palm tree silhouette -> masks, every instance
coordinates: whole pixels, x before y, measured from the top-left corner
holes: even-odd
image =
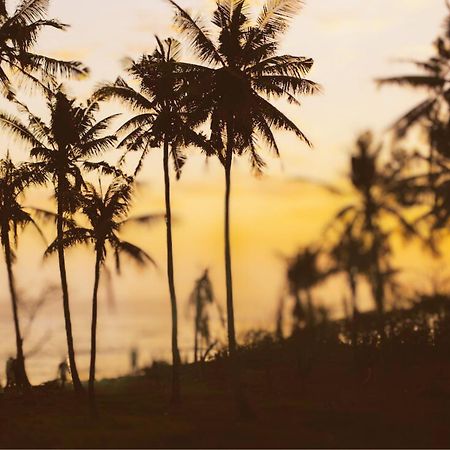
[[[91,414],[97,417],[97,409],[95,397],[96,345],[98,297],[98,289],[100,280],[101,270],[104,265],[107,254],[107,246],[111,249],[115,258],[117,271],[120,271],[120,258],[122,254],[129,256],[139,264],[144,264],[149,261],[154,264],[153,259],[140,248],[126,241],[120,239],[119,234],[124,225],[130,221],[127,217],[130,208],[132,196],[132,186],[129,179],[118,177],[113,180],[105,192],[98,190],[92,185],[88,184],[80,200],[81,211],[89,223],[89,228],[75,226],[65,230],[62,239],[62,246],[66,248],[82,244],[92,244],[95,249],[96,261],[92,305],[91,346],[89,381],[89,401]],[[47,249],[46,255],[58,251],[60,244],[57,238]],[[158,216],[137,217],[135,221],[148,222]]]
[[[61,30],[66,30],[68,26],[56,20],[47,18],[49,0],[21,0],[12,14],[8,13],[6,0],[0,0],[0,43],[2,50],[2,56],[0,60],[0,88],[5,96],[12,98],[14,95],[8,72],[13,71],[15,75],[19,74],[26,80],[31,81],[32,85],[44,88],[49,81],[54,81],[54,76],[85,76],[88,71],[80,62],[72,61],[62,61],[32,52],[41,31],[50,28]]]
[[[294,322],[293,331],[298,330],[303,322],[307,327],[313,327],[316,323],[316,314],[312,294],[312,290],[324,281],[328,277],[329,273],[321,268],[319,264],[319,259],[321,255],[321,250],[312,246],[309,246],[302,249],[292,258],[288,258],[287,278],[289,290],[294,299],[293,316]],[[306,300],[302,304],[302,296]]]
[[[180,386],[179,377],[180,357],[178,345],[178,323],[177,302],[174,277],[173,257],[170,173],[169,163],[172,156],[177,179],[181,176],[182,168],[185,162],[185,156],[181,150],[184,146],[192,144],[205,148],[207,144],[205,136],[194,131],[196,125],[186,113],[186,80],[185,73],[190,66],[179,64],[180,46],[179,41],[169,38],[163,41],[157,37],[157,49],[150,55],[144,55],[137,61],[131,62],[128,72],[140,88],[136,90],[119,77],[115,83],[101,87],[95,95],[99,99],[117,98],[139,113],[124,124],[119,131],[127,133],[118,146],[125,146],[127,151],[140,151],[141,155],[135,174],[141,170],[145,158],[151,149],[157,147],[163,147],[163,169],[164,173],[167,243],[167,270],[172,316],[172,357],[173,363],[172,402],[176,404],[180,401]]]
[[[352,345],[356,346],[357,342],[357,321],[359,313],[357,289],[359,276],[368,276],[370,272],[370,257],[369,252],[360,236],[354,234],[353,224],[351,220],[348,222],[341,220],[341,210],[333,219],[330,228],[334,232],[331,242],[331,247],[328,252],[332,262],[332,271],[335,273],[343,273],[346,277],[348,284],[350,294],[351,306],[351,339]]]
[[[208,269],[206,269],[200,278],[196,280],[194,288],[189,298],[189,305],[194,311],[194,362],[198,363],[199,344],[199,340],[203,340],[207,349],[211,342],[211,336],[209,323],[210,319],[208,311],[208,307],[215,303],[215,299]]]
[[[11,241],[11,236],[17,243],[18,233],[18,229],[30,224],[34,226],[42,236],[41,231],[31,215],[22,206],[19,199],[27,189],[35,185],[42,185],[47,181],[45,173],[38,171],[29,163],[24,163],[16,165],[12,162],[8,153],[5,158],[0,160],[0,229],[1,241],[4,251],[11,299],[16,340],[16,346],[17,382],[19,386],[26,388],[30,386],[25,367],[25,359],[23,349],[23,337],[20,326],[18,307],[19,302],[16,289],[13,271],[13,264],[15,259],[15,255]]]
[[[421,172],[404,178],[401,194],[405,194],[401,199],[406,206],[420,202],[425,204],[430,203],[430,194],[432,199],[430,211],[424,217],[430,224],[433,232],[441,229],[447,225],[450,214],[450,200],[448,195],[450,183],[450,76],[449,68],[450,62],[450,13],[444,23],[443,31],[434,43],[434,54],[427,61],[412,61],[421,73],[416,74],[385,78],[377,80],[379,85],[396,85],[424,91],[428,94],[426,99],[402,116],[395,124],[395,128],[399,137],[405,137],[408,131],[415,128],[423,130],[428,141],[429,153],[427,159],[429,167],[428,175]],[[425,158],[417,152],[410,156],[412,160]],[[446,1],[447,7],[450,12],[450,3]]]
[[[297,98],[300,94],[312,94],[318,91],[318,85],[304,78],[313,65],[313,59],[288,55],[277,55],[281,37],[302,4],[301,0],[271,0],[266,3],[254,22],[250,22],[249,3],[245,0],[232,0],[217,1],[217,6],[211,21],[218,32],[217,40],[213,32],[202,24],[201,18],[193,18],[173,0],[169,0],[175,11],[175,23],[203,65],[198,65],[187,74],[191,82],[191,112],[197,121],[209,119],[212,144],[225,172],[225,259],[227,303],[228,343],[232,366],[235,358],[236,346],[229,219],[230,215],[231,174],[233,157],[245,154],[249,156],[252,167],[258,174],[264,168],[264,162],[257,150],[256,143],[258,136],[265,145],[277,155],[279,151],[272,129],[281,129],[291,131],[309,145],[308,140],[299,128],[267,99],[284,98],[294,104],[299,105]]]
[[[88,159],[101,154],[116,142],[116,137],[111,135],[103,135],[115,114],[97,122],[95,115],[99,108],[98,103],[90,100],[86,105],[75,106],[74,101],[69,99],[60,87],[55,93],[48,93],[48,100],[47,105],[50,118],[48,122],[35,115],[24,105],[20,104],[22,111],[27,117],[26,123],[7,114],[0,114],[0,124],[16,136],[32,147],[30,154],[36,160],[35,167],[46,172],[54,187],[54,194],[57,205],[56,221],[58,242],[60,243],[58,250],[59,267],[63,297],[63,305],[70,366],[74,387],[79,392],[83,390],[79,377],[76,365],[70,312],[69,297],[64,250],[62,243],[62,237],[64,230],[70,222],[71,215],[76,211],[80,204],[80,191],[84,183],[82,171],[82,164],[89,168]],[[40,211],[44,216],[56,217],[44,211]]]
[[[398,202],[399,188],[401,181],[402,167],[393,160],[381,165],[380,158],[382,147],[376,143],[370,131],[364,133],[357,139],[355,152],[351,158],[351,168],[350,179],[356,195],[356,201],[347,205],[338,212],[334,219],[334,223],[339,223],[344,226],[343,234],[338,235],[342,243],[335,248],[337,258],[342,258],[347,271],[366,273],[372,288],[372,292],[380,322],[381,338],[384,334],[383,319],[385,308],[386,287],[396,272],[391,263],[392,248],[390,243],[393,233],[399,233],[407,238],[416,237],[425,242],[417,229],[404,218],[402,209]],[[385,227],[387,217],[394,223],[395,227]],[[350,283],[355,284],[353,279]]]
[[[394,126],[398,137],[403,138],[413,128],[419,126],[426,130],[429,142],[429,153],[428,160],[431,175],[433,170],[436,147],[443,144],[439,139],[442,127],[448,128],[450,108],[450,75],[449,71],[450,57],[450,14],[445,20],[443,32],[434,43],[434,54],[427,61],[410,61],[422,73],[383,78],[376,80],[379,86],[394,85],[425,91],[428,96],[397,120]],[[450,12],[450,3],[447,2],[447,6]],[[448,140],[446,146],[448,147]]]

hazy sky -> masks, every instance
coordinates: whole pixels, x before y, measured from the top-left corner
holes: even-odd
[[[398,59],[420,59],[428,56],[445,14],[445,0],[309,0],[284,41],[282,52],[315,58],[315,65],[310,77],[324,86],[322,95],[304,99],[302,109],[281,105],[315,144],[312,151],[289,135],[279,135],[282,161],[271,161],[266,177],[256,180],[250,177],[245,164],[236,165],[232,209],[234,277],[238,331],[254,326],[272,326],[277,301],[283,288],[283,263],[278,255],[292,253],[298,246],[320,238],[322,228],[330,216],[344,201],[293,181],[298,174],[338,182],[347,167],[349,151],[356,134],[369,127],[380,133],[386,129],[398,115],[420,99],[419,94],[392,88],[377,89],[373,81],[377,77],[406,72],[411,68]],[[91,79],[69,83],[71,91],[85,98],[99,81],[113,81],[122,71],[121,60],[127,56],[135,57],[154,48],[154,33],[164,37],[176,34],[171,24],[172,13],[167,3],[161,0],[52,0],[51,15],[73,26],[67,33],[48,31],[41,40],[40,51],[54,56],[81,60],[91,67]],[[185,320],[185,303],[194,281],[205,267],[210,267],[218,298],[224,305],[223,242],[223,190],[221,170],[214,161],[205,166],[202,157],[191,155],[182,180],[174,186],[173,195],[175,222],[175,266],[180,308],[182,348],[191,346],[191,324]],[[165,275],[165,246],[163,225],[156,225],[151,229],[131,230],[128,237],[148,250],[159,263],[159,270],[136,271],[131,265],[122,279],[114,278],[116,310],[103,309],[100,319],[100,348],[127,348],[137,341],[148,358],[166,354],[170,344],[169,325],[169,306]],[[82,351],[87,349],[89,306],[94,262],[82,250],[69,253],[70,278],[77,342]],[[42,265],[41,256],[44,247],[32,232],[25,234],[19,254],[18,279],[24,291],[36,296],[42,284],[58,281],[56,261],[52,259]],[[137,195],[136,213],[163,210],[163,196],[160,151],[148,159],[142,178],[146,182]],[[53,334],[46,355],[52,361],[64,352],[62,313],[57,299],[51,313],[39,319],[33,340],[50,329]],[[426,280],[432,269],[418,276],[421,261],[416,250],[403,250],[400,258],[411,278]],[[180,0],[179,4],[196,13],[207,14],[213,6],[212,0]],[[318,301],[335,306],[335,313],[339,312],[342,292],[328,288],[322,290]],[[9,298],[4,290],[0,295],[1,317],[9,318]],[[119,371],[116,360],[108,363],[105,373]],[[10,330],[0,332],[11,346]],[[38,363],[33,360],[34,370],[42,376]],[[45,199],[30,197],[29,201],[45,203]],[[104,302],[108,292],[104,290],[102,297]]]

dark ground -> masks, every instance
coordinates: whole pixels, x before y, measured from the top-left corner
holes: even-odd
[[[203,369],[185,367],[183,373],[183,404],[178,408],[169,407],[169,368],[164,367],[149,372],[144,376],[101,381],[98,386],[100,417],[97,423],[89,419],[85,400],[77,400],[71,391],[36,389],[28,396],[0,394],[0,447],[103,448],[169,447],[272,448],[288,447],[389,448],[408,447],[436,448],[450,447],[450,362],[441,356],[415,354],[414,349],[401,355],[383,357],[374,364],[372,377],[367,381],[368,368],[355,370],[349,349],[336,348],[325,357],[318,357],[310,370],[300,370],[298,363],[285,358],[276,359],[265,365],[256,357],[246,365],[244,378],[249,400],[255,413],[255,418],[241,421],[237,417],[227,379],[225,362],[221,360],[206,365]]]

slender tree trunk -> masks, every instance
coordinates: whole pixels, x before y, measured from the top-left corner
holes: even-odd
[[[225,182],[226,186],[225,195],[225,217],[224,223],[225,245],[225,260],[226,282],[227,312],[227,325],[229,354],[232,383],[236,403],[239,415],[243,418],[251,417],[253,414],[247,401],[241,382],[240,364],[237,351],[235,331],[233,293],[230,230],[230,207],[231,185],[231,174],[234,140],[234,132],[231,120],[227,125],[227,145],[225,159]]]
[[[171,399],[172,403],[177,404],[181,402],[180,385],[180,357],[178,345],[178,327],[177,304],[174,278],[173,255],[172,232],[171,201],[170,181],[169,162],[169,142],[165,138],[163,161],[164,169],[165,191],[166,222],[167,238],[167,271],[170,296],[172,320],[172,397]]]
[[[98,300],[97,302],[101,267],[101,254],[99,249],[96,253],[95,276],[92,303],[91,339],[90,365],[88,391],[90,412],[92,417],[97,417],[98,413],[95,396],[95,382],[96,360],[96,338],[97,322]]]
[[[380,265],[380,250],[381,244],[374,223],[374,212],[376,209],[370,189],[367,189],[365,193],[366,199],[366,220],[369,230],[372,235],[374,240],[371,249],[371,257],[372,261],[370,272],[372,291],[376,306],[378,318],[378,326],[381,342],[385,341],[384,312],[384,297],[385,293],[383,276]]]
[[[16,375],[17,379],[16,381],[20,387],[25,388],[31,387],[25,368],[25,359],[23,349],[23,341],[20,328],[18,309],[18,301],[15,286],[12,264],[12,257],[8,230],[3,229],[3,234],[5,253],[5,260],[7,268],[8,279],[11,298],[16,340],[16,367],[17,371]]]
[[[83,392],[83,388],[79,377],[75,359],[75,353],[73,341],[71,318],[69,302],[69,296],[65,260],[64,248],[62,240],[63,238],[63,214],[64,210],[61,197],[63,188],[62,183],[58,180],[57,205],[57,241],[59,266],[63,299],[63,306],[69,359],[70,368],[73,384],[75,391],[79,393]]]
[[[194,363],[196,364],[198,361],[198,329],[199,319],[198,304],[196,307],[195,323],[194,336]]]
[[[381,270],[379,258],[378,244],[374,244],[372,276],[373,280],[372,285],[372,289],[378,315],[378,326],[381,342],[384,342],[386,335],[384,323],[384,314],[385,310],[384,305],[384,295],[385,293],[383,276]]]
[[[233,132],[231,128],[229,128],[228,133],[227,151],[225,161],[225,182],[226,186],[225,197],[225,221],[224,225],[225,241],[225,260],[226,282],[227,314],[227,324],[229,351],[231,357],[233,358],[236,352],[236,341],[235,332],[234,311],[233,294],[232,271],[231,253],[230,232],[230,206],[231,184],[231,171],[233,151]]]
[[[351,340],[354,351],[354,356],[356,360],[357,336],[357,323],[358,319],[357,296],[357,288],[355,276],[351,269],[348,272],[348,281],[350,289],[351,297],[351,306],[352,310],[351,323]]]
[[[312,327],[316,326],[316,321],[314,309],[312,296],[310,288],[305,290],[307,300],[308,310],[308,325]]]

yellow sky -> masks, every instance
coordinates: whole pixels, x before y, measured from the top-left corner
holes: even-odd
[[[322,227],[344,201],[294,181],[297,175],[338,182],[346,170],[349,152],[355,135],[369,127],[381,132],[401,113],[420,99],[419,94],[395,89],[376,90],[373,78],[407,71],[410,66],[397,63],[393,59],[427,57],[445,13],[444,0],[379,0],[372,2],[357,0],[310,0],[294,23],[283,44],[283,52],[313,57],[317,61],[310,77],[323,85],[323,94],[305,100],[301,109],[281,105],[313,141],[315,150],[310,150],[289,135],[279,135],[282,161],[270,160],[268,174],[260,180],[251,178],[243,160],[235,168],[232,208],[232,231],[236,317],[239,331],[255,326],[272,326],[277,301],[283,286],[283,264],[278,254],[292,253],[301,245],[320,238]],[[93,70],[90,80],[69,83],[72,92],[86,97],[99,81],[112,80],[121,73],[121,59],[126,56],[135,57],[154,48],[154,33],[164,37],[172,34],[170,7],[162,0],[52,0],[51,15],[73,26],[67,33],[49,32],[43,36],[39,49],[50,55],[83,60]],[[205,267],[210,267],[218,298],[224,304],[223,241],[223,189],[221,169],[215,161],[205,166],[203,158],[192,154],[183,177],[173,188],[173,209],[177,219],[174,232],[176,278],[180,307],[182,347],[190,344],[191,328],[184,315],[186,300],[195,279]],[[100,346],[127,347],[136,342],[145,347],[146,358],[165,355],[170,345],[168,296],[165,278],[165,245],[163,224],[149,229],[131,229],[128,237],[148,250],[158,262],[159,268],[138,271],[131,265],[121,279],[115,278],[116,312],[104,308],[100,321]],[[89,306],[93,263],[81,249],[69,254],[70,279],[77,343],[81,349],[87,348]],[[57,264],[54,258],[42,265],[41,254],[44,247],[33,233],[27,232],[22,241],[17,276],[24,291],[36,295],[41,285],[57,281]],[[143,185],[137,196],[136,213],[163,210],[163,196],[160,151],[148,158],[142,177]],[[49,310],[51,314],[40,319],[34,338],[51,328],[53,336],[46,355],[53,359],[64,353],[63,329],[61,308],[57,301]],[[410,279],[428,278],[432,271],[431,265],[417,275],[424,262],[416,249],[402,252],[399,257],[407,269]],[[335,283],[320,292],[320,302],[334,306],[334,313],[339,314],[342,293]],[[212,7],[211,0],[180,0],[180,5],[205,14]],[[8,317],[9,300],[4,290],[0,297],[2,316]],[[13,346],[9,331],[0,331],[0,335]],[[47,199],[33,196],[29,202],[45,204]],[[105,363],[113,373],[117,363]]]

